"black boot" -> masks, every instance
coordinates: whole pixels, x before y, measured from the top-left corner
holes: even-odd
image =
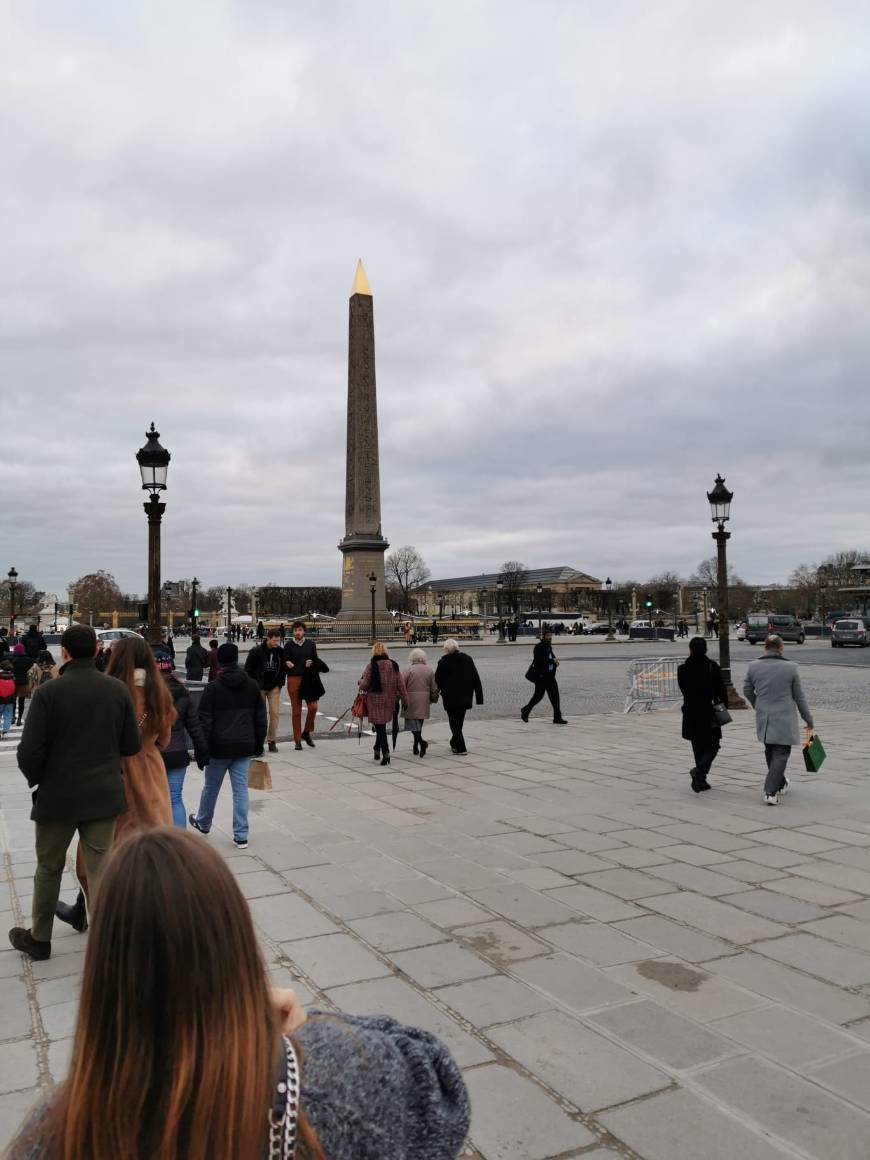
[[[692,790],[696,793],[702,792],[702,778],[697,769],[693,768],[690,772]]]
[[[425,757],[426,752],[428,748],[428,742],[421,737],[419,743],[419,757],[421,758]]]
[[[390,758],[389,754],[386,750],[380,762],[381,766],[386,766],[390,764]]]
[[[55,916],[70,925],[81,934],[88,929],[87,910],[83,891],[79,890],[75,903],[69,904],[58,901],[55,910]]]
[[[419,754],[420,741],[419,734],[415,733],[413,743],[413,752],[415,756]]]
[[[380,748],[377,743],[373,748],[374,759],[376,762],[380,760]]]

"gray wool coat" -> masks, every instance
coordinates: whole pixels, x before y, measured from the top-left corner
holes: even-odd
[[[430,707],[438,693],[434,671],[426,664],[417,662],[410,665],[404,670],[403,675],[407,692],[407,708],[403,710],[403,718],[413,720],[427,720],[430,716]]]
[[[801,743],[798,712],[808,726],[813,727],[813,719],[801,685],[797,664],[774,652],[767,652],[749,665],[744,685],[744,695],[755,710],[758,740],[766,744],[797,745]]]

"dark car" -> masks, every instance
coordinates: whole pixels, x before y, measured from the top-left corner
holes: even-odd
[[[870,643],[870,634],[862,618],[840,618],[835,622],[832,632],[831,644],[833,648],[846,646],[865,647]]]
[[[762,642],[770,635],[775,634],[780,636],[783,640],[803,644],[805,640],[805,634],[802,626],[795,616],[788,614],[750,612],[747,617],[746,640],[751,644]]]
[[[583,630],[583,635],[606,635],[611,631],[611,626],[606,622],[598,622],[587,625]],[[612,629],[615,633],[615,628]]]

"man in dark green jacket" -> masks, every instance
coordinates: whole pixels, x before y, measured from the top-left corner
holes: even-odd
[[[91,885],[98,880],[104,858],[111,848],[116,818],[126,807],[120,758],[138,753],[142,743],[132,698],[125,684],[95,669],[96,635],[90,626],[74,625],[63,634],[61,645],[63,659],[62,678],[45,683],[34,693],[17,753],[19,767],[34,790],[31,817],[35,823],[37,866],[34,878],[31,930],[15,926],[9,933],[11,945],[36,960],[50,958],[52,928],[67,851],[77,831]]]

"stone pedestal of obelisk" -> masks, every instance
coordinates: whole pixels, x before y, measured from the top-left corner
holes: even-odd
[[[345,535],[338,546],[343,555],[342,582],[342,603],[338,621],[360,623],[360,635],[368,635],[372,618],[371,573],[375,576],[375,619],[379,623],[391,622],[386,610],[384,567],[384,554],[389,545],[381,532],[381,518],[374,330],[372,293],[360,260],[357,267],[349,303],[349,325]]]

